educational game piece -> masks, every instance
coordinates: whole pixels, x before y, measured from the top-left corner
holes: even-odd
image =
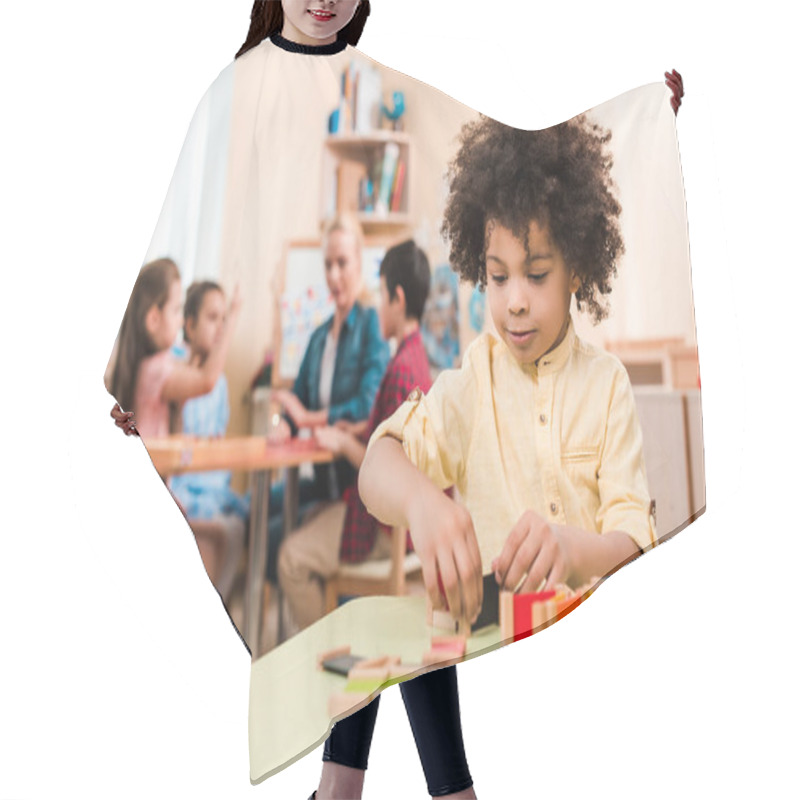
[[[426,620],[429,627],[449,630],[455,633],[457,629],[457,621],[446,611],[433,609],[429,599],[428,598],[427,609],[427,615]]]
[[[483,576],[483,597],[482,606],[478,616],[472,627],[473,633],[490,625],[499,624],[499,587],[493,573],[489,573]]]
[[[501,635],[501,639],[505,642],[514,637],[514,593],[507,591],[501,591],[499,594],[499,611]]]
[[[521,594],[505,591],[499,592],[499,612],[502,641],[512,640],[517,641],[552,624],[572,610],[591,594],[600,579],[593,579],[588,583],[574,591],[565,584],[560,584],[553,590]]]
[[[391,665],[399,662],[399,657],[395,656],[384,656],[376,658],[361,660],[352,667],[348,674],[348,680],[377,680],[382,683],[388,679]]]
[[[357,664],[349,672],[347,676],[349,680],[365,679],[386,680],[389,675],[389,665],[374,667],[361,667]]]
[[[449,636],[433,636],[431,640],[431,645],[432,649],[461,650],[463,655],[466,650],[466,638],[458,635],[453,635]]]
[[[344,693],[366,693],[371,694],[375,692],[384,685],[385,680],[381,678],[361,678],[357,679],[349,679],[344,689]]]
[[[433,610],[430,600],[427,601],[427,624],[432,627],[453,631],[463,637],[468,638],[477,631],[494,624],[499,624],[500,620],[499,603],[499,587],[492,572],[483,576],[483,600],[481,608],[475,623],[471,625],[465,620],[458,620],[453,617],[448,610]],[[436,574],[440,592],[444,598],[444,587],[440,575]]]
[[[344,645],[318,654],[317,665],[319,669],[323,669],[325,661],[331,661],[341,656],[350,654],[351,649],[351,645]]]
[[[347,677],[352,669],[363,660],[360,656],[349,654],[345,654],[334,658],[323,661],[323,668],[331,672]]]
[[[389,677],[390,681],[397,682],[401,679],[404,678],[417,670],[423,665],[419,664],[410,664],[398,663],[390,666],[389,673]]]
[[[423,664],[427,666],[452,661],[457,659],[460,660],[464,658],[464,652],[454,649],[435,648],[423,654]]]
[[[462,635],[453,635],[451,636],[433,636],[431,642],[431,649],[423,655],[423,665],[431,665],[456,659],[463,659],[466,652],[466,637]]]

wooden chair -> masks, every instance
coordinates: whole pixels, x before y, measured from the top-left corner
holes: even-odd
[[[340,564],[339,571],[326,582],[326,614],[338,607],[339,597],[343,595],[367,596],[372,595],[392,595],[397,596],[406,594],[406,578],[421,570],[421,563],[416,553],[406,554],[406,529],[395,526],[391,532],[391,558],[367,561],[357,564]]]

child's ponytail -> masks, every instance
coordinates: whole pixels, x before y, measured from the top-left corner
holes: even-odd
[[[112,373],[110,391],[125,410],[133,410],[137,372],[142,359],[156,352],[146,328],[146,316],[153,306],[163,307],[168,297],[173,282],[181,279],[176,263],[167,257],[149,263],[142,268],[135,282],[118,334],[116,358]]]

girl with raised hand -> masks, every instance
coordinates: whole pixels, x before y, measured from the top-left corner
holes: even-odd
[[[171,348],[183,324],[183,304],[180,274],[174,261],[165,257],[145,265],[139,273],[123,318],[109,370],[107,388],[120,401],[111,413],[119,421],[120,413],[126,425],[145,437],[163,437],[169,434],[170,404],[180,405],[186,400],[211,392],[221,373],[241,304],[238,288],[234,293],[222,331],[203,364],[182,363],[173,356]],[[135,415],[135,426],[131,425],[132,417],[119,409],[120,404]]]

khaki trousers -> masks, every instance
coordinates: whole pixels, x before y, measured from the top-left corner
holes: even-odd
[[[291,533],[281,546],[278,558],[278,573],[279,583],[294,620],[302,631],[325,614],[325,581],[336,573],[339,567],[339,554],[347,505],[342,501],[321,504],[313,510],[302,526]],[[388,558],[391,554],[391,541],[385,533],[379,531],[375,545],[368,556],[368,560]]]

